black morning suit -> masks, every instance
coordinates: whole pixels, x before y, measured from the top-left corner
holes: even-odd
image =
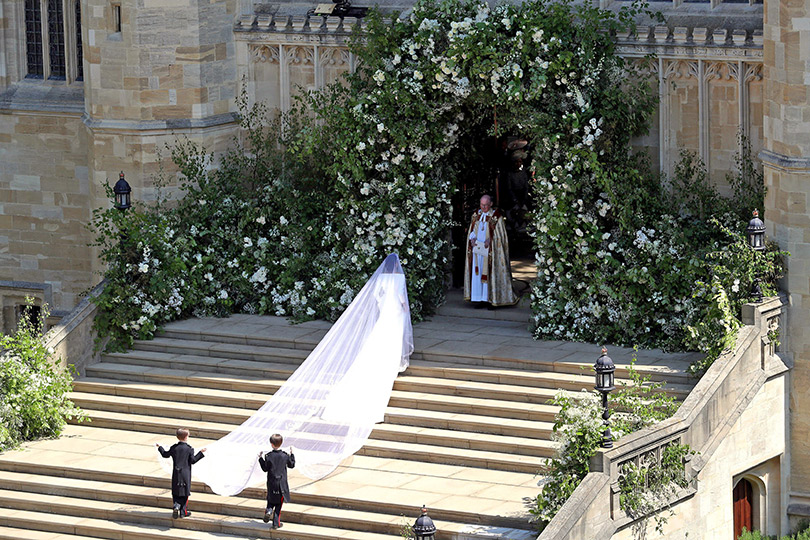
[[[259,462],[261,469],[267,473],[267,514],[272,513],[272,522],[274,527],[280,526],[280,513],[282,504],[290,499],[290,494],[287,475],[287,468],[295,468],[295,457],[279,449],[275,449],[270,452],[266,453],[264,457],[259,456]]]
[[[168,451],[164,450],[162,446],[157,447],[160,454],[165,458],[171,457],[173,461],[172,482],[172,494],[174,506],[179,508],[182,516],[188,515],[187,504],[190,495],[191,473],[191,466],[205,456],[202,452],[194,453],[194,449],[184,441],[173,444]]]

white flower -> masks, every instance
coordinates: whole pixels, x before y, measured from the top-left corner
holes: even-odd
[[[383,123],[379,123],[378,122],[377,127],[378,132],[382,133],[384,131],[385,127]]]
[[[310,307],[308,307],[306,311],[306,312],[308,316],[312,316],[316,313],[314,309]]]
[[[395,54],[395,55],[392,60],[392,64],[397,65],[401,62],[401,57],[399,54]]]
[[[288,220],[283,216],[280,216],[279,219],[279,223],[282,225],[286,225],[288,224]]]
[[[262,266],[251,276],[250,281],[256,283],[256,282],[261,283],[265,283],[267,280],[267,274],[266,267]]]
[[[222,289],[219,293],[218,297],[223,300],[228,298],[228,294],[227,291],[223,290]]]
[[[141,273],[147,273],[149,269],[149,265],[144,263],[140,263],[138,269]]]
[[[536,31],[532,36],[533,41],[538,42],[542,40],[544,32],[541,28],[540,30]]]
[[[583,238],[584,234],[579,228],[576,228],[575,231],[576,235]]]
[[[377,85],[382,85],[385,79],[385,73],[381,70],[377,70],[373,76],[372,78],[379,84]]]
[[[253,246],[253,244],[252,240],[248,237],[244,237],[243,240],[243,244],[245,248],[248,248]]]
[[[266,220],[264,216],[261,216],[257,218],[256,221],[258,224],[262,225],[266,224]]]
[[[415,70],[413,74],[413,78],[417,80],[421,80],[425,77],[424,76],[421,71],[417,70]]]
[[[740,283],[739,279],[735,279],[733,284],[731,288],[733,290],[731,291],[735,293],[739,292],[739,283]]]
[[[361,141],[356,145],[357,150],[362,151],[366,148],[366,146],[365,142]]]

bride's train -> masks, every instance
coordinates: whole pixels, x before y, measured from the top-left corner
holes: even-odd
[[[235,495],[247,487],[262,483],[266,476],[257,463],[258,452],[269,450],[268,437],[274,433],[283,434],[285,446],[293,446],[296,458],[296,469],[311,479],[319,479],[333,471],[345,458],[355,453],[364,445],[376,423],[382,421],[397,373],[405,370],[414,347],[405,278],[397,254],[388,256],[310,355],[269,400],[237,429],[209,446],[204,459],[194,466],[194,476],[209,485],[214,492],[223,495]]]

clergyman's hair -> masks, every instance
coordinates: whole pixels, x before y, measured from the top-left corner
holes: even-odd
[[[186,428],[178,428],[176,431],[176,435],[177,439],[182,441],[183,440],[187,439],[189,435],[189,430]]]
[[[276,447],[280,447],[283,441],[283,436],[277,433],[271,436],[269,440],[272,446]]]

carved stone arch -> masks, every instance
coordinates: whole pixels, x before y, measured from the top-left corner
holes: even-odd
[[[293,64],[315,65],[315,51],[314,47],[304,46],[293,46],[291,47],[285,47],[284,51],[285,57],[285,61],[288,65]]]
[[[763,79],[762,70],[762,63],[757,63],[755,64],[745,64],[745,72],[743,80],[746,84],[752,81],[756,80],[758,81]]]
[[[279,49],[278,46],[264,45],[251,45],[250,55],[253,62],[258,62],[279,63],[280,59]]]
[[[348,53],[348,50],[336,47],[322,47],[319,52],[319,61],[322,66],[349,66],[350,60]]]
[[[730,62],[721,61],[719,62],[713,62],[705,64],[704,79],[707,82],[714,79],[739,80],[739,70],[737,64]]]
[[[699,78],[699,65],[697,61],[679,60],[674,60],[667,64],[664,70],[664,79],[677,78],[691,78],[689,77]]]
[[[745,481],[749,484],[752,490],[751,498],[752,508],[751,525],[753,530],[765,531],[767,522],[766,517],[767,485],[764,479],[759,475],[752,471],[736,476],[732,484],[732,491],[740,491],[741,482]]]

